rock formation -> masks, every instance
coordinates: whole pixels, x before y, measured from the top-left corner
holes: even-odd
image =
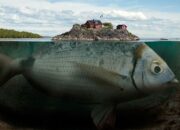
[[[88,28],[85,26],[80,25],[75,23],[70,31],[57,36],[53,37],[53,41],[66,40],[98,40],[109,40],[126,41],[132,41],[139,40],[139,37],[131,33],[126,29],[113,29],[105,27],[99,28],[98,29],[94,28]]]

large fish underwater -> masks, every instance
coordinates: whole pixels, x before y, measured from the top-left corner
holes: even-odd
[[[91,114],[94,123],[99,129],[103,129],[106,127],[114,127],[116,119],[116,115],[118,111],[118,107],[127,102],[131,101],[144,99],[152,95],[160,93],[167,90],[167,89],[175,87],[178,82],[174,74],[162,58],[156,54],[153,50],[144,43],[136,42],[126,42],[122,43],[114,42],[111,43],[107,42],[93,42],[89,43],[69,42],[64,42],[52,46],[47,53],[38,53],[26,58],[20,58],[13,60],[9,57],[2,54],[0,56],[0,86],[4,86],[9,80],[17,75],[23,75],[26,80],[34,87],[53,96],[56,96],[64,100],[71,100],[85,105],[90,104],[94,104]]]

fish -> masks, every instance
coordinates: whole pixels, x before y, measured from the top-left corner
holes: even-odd
[[[14,60],[7,56],[0,54],[0,86],[2,86],[12,78],[17,75],[23,75],[26,80],[34,87],[47,94],[69,101],[73,101],[84,104],[94,104],[95,107],[92,109],[91,116],[95,125],[100,129],[104,129],[107,127],[114,127],[116,122],[117,107],[121,104],[131,101],[145,98],[156,93],[159,93],[175,86],[179,83],[174,74],[165,61],[160,56],[144,43],[138,42],[92,42],[88,43],[74,42],[63,42],[52,46],[44,53],[38,53],[26,58],[18,58]]]

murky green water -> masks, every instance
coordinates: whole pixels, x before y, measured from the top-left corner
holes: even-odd
[[[13,87],[13,85],[8,85],[12,87],[8,88],[4,87],[0,89],[0,105],[5,105],[11,108],[14,108],[20,110],[39,109],[52,110],[62,108],[62,104],[59,103],[60,99],[49,97],[46,95],[36,90],[29,85],[23,87],[21,83],[29,84],[23,79],[24,78],[20,76],[15,79],[14,79],[19,86],[17,89],[17,87]],[[39,52],[39,50],[46,52],[48,52],[48,47],[55,43],[48,41],[34,42],[24,41],[0,41],[0,53],[3,53],[13,58],[24,57],[26,57]],[[167,63],[176,75],[179,80],[180,78],[180,41],[159,41],[147,42],[149,41],[145,42],[158,53]],[[71,105],[67,104],[65,109],[70,109],[68,110],[75,109],[80,109],[74,107],[72,103]]]
[[[179,80],[180,78],[180,41],[158,41],[154,42],[145,42],[159,54],[167,63],[176,75]]]

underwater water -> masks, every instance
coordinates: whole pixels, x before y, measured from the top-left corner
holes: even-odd
[[[25,86],[23,86],[17,81],[21,81],[22,83],[29,84],[24,80],[22,76],[18,76],[17,79],[16,84],[19,84],[19,88],[13,87],[13,84],[11,87],[7,88],[6,87],[0,88],[0,103],[1,109],[2,109],[4,105],[14,111],[22,111],[21,110],[25,112],[27,111],[34,112],[34,110],[45,111],[49,111],[51,112],[55,110],[62,110],[66,109],[68,111],[74,111],[74,110],[78,111],[78,109],[81,113],[87,108],[84,108],[80,106],[77,107],[73,104],[68,104],[60,103],[60,99],[52,97],[48,97],[48,96],[40,92],[34,88],[29,85]],[[0,53],[6,54],[7,55],[13,58],[27,57],[37,53],[39,53],[39,51],[42,51],[42,53],[48,53],[48,48],[56,44],[49,40],[41,41],[28,41],[28,38],[27,40],[7,41],[0,41]],[[180,41],[148,41],[148,40],[144,42],[148,45],[164,59],[173,71],[179,80],[180,78]],[[74,116],[78,116],[78,112],[77,115]]]
[[[176,75],[179,80],[180,78],[180,41],[155,41],[153,42],[144,42],[148,45],[163,58],[167,63]]]

